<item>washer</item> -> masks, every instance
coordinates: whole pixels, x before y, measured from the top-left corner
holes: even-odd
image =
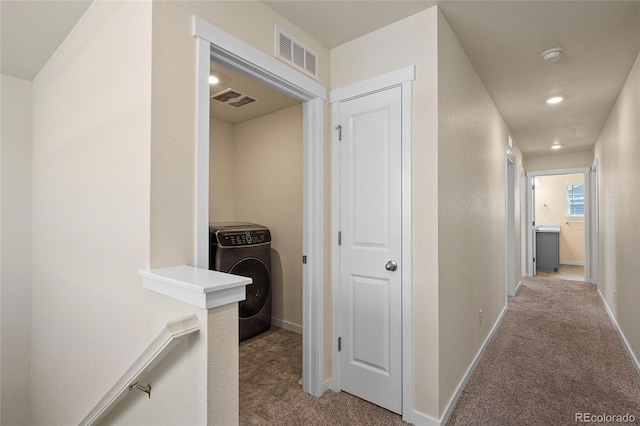
[[[214,222],[209,224],[210,237],[209,260],[209,269],[252,278],[253,283],[246,287],[246,300],[239,302],[239,341],[243,341],[269,329],[271,324],[272,293],[271,288],[271,266],[270,255],[271,237],[269,229],[265,226],[244,222]]]

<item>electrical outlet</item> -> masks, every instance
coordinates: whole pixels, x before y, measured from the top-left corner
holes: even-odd
[[[613,294],[613,300],[616,304],[617,302],[617,293],[614,289]]]
[[[482,324],[483,318],[483,310],[481,310],[483,309],[479,310],[479,320],[480,324]]]

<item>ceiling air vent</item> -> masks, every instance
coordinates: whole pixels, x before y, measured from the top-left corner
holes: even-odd
[[[257,99],[232,88],[228,88],[211,96],[211,98],[219,102],[227,104],[236,107],[240,107],[254,102],[258,100]]]
[[[316,79],[317,79],[318,63],[317,53],[305,47],[297,40],[292,37],[276,25],[276,57],[289,64],[295,68]]]

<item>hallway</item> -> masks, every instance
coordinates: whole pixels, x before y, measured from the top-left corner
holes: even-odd
[[[636,418],[626,423],[636,424],[640,417],[640,378],[621,342],[597,294],[595,286],[583,282],[536,277],[525,279],[518,296],[509,299],[509,308],[452,412],[447,425],[557,425],[574,424],[584,412],[593,415],[630,415]]]

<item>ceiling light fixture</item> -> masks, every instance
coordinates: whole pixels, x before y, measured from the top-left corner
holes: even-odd
[[[554,144],[556,145],[552,145],[551,148],[552,149],[557,150],[561,148],[562,146],[559,144]]]
[[[551,104],[556,104],[561,102],[564,100],[563,96],[555,96],[548,98],[546,101],[546,103]]]
[[[209,84],[214,85],[219,83],[219,79],[215,76],[214,75],[210,75],[209,78]]]
[[[541,53],[541,55],[540,55],[542,59],[548,62],[554,62],[558,61],[561,57],[564,51],[564,49],[560,47],[556,47],[556,48],[549,49]]]

